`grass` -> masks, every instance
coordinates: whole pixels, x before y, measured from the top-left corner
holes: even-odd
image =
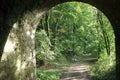
[[[48,70],[37,70],[37,79],[35,80],[59,80],[60,76],[62,72],[61,70],[50,69]]]
[[[65,59],[62,55],[59,59],[60,60],[56,60],[52,62],[50,63],[52,64],[48,64],[43,66],[39,68],[38,67],[36,74],[37,72],[37,79],[35,80],[59,80],[62,73],[63,69],[70,65],[70,62],[66,60],[66,57]]]

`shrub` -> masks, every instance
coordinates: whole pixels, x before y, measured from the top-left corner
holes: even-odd
[[[106,53],[102,53],[104,54],[101,54],[99,60],[89,68],[90,73],[92,77],[91,76],[91,80],[116,80],[115,69],[115,55],[116,54],[112,53],[111,54],[109,57]]]
[[[59,80],[60,74],[61,76],[61,71],[52,71],[54,70],[50,71],[37,70],[37,79],[35,80]]]

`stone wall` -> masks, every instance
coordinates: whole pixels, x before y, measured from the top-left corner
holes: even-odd
[[[35,80],[36,68],[36,64],[34,44],[35,44],[34,39],[35,35],[36,27],[39,22],[40,17],[41,17],[44,12],[45,11],[39,11],[35,10],[31,12],[28,12],[20,19],[15,23],[14,22],[13,27],[9,34],[7,41],[5,45],[3,54],[1,60],[2,63],[4,63],[0,65],[2,65],[0,68],[1,73],[0,74],[0,80]]]

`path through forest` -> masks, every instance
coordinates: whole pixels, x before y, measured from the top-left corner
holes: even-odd
[[[76,63],[72,65],[64,70],[61,76],[61,79],[59,80],[89,80],[89,76],[90,77],[88,73],[88,67],[91,65],[87,62],[85,61],[81,61],[83,62]]]

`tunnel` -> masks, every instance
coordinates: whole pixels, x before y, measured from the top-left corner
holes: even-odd
[[[103,0],[53,0],[55,1],[51,0],[1,0],[0,3],[0,57],[1,61],[0,64],[5,64],[0,67],[0,80],[35,80],[36,76],[36,71],[35,69],[36,65],[35,54],[35,50],[33,45],[35,44],[34,40],[36,28],[42,15],[51,8],[56,5],[59,4],[66,2],[73,2],[71,1],[83,2],[91,5],[94,6],[103,12],[107,17],[111,23],[112,26],[114,31],[115,37],[115,41],[116,59],[116,72],[117,80],[120,80],[120,18],[119,14],[120,10],[120,1],[118,0],[109,0],[111,1]],[[4,45],[7,43],[8,43],[8,45]]]

